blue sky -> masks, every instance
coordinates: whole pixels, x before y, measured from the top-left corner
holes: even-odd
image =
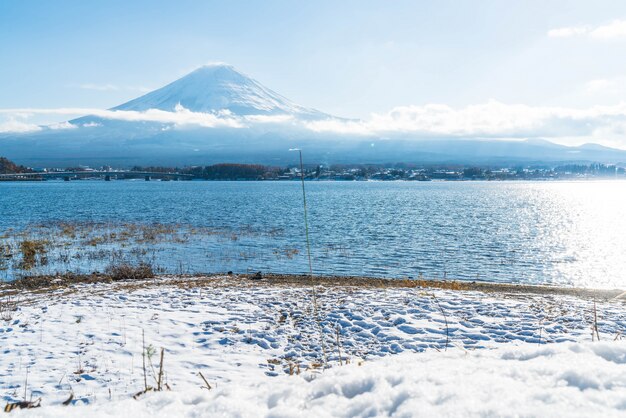
[[[0,0],[0,109],[109,108],[172,81],[205,62],[225,61],[296,102],[341,116],[363,118],[387,112],[397,107],[439,104],[458,109],[494,102],[510,105],[580,109],[621,104],[626,94],[626,2],[622,1],[224,1],[60,1]],[[47,116],[52,119],[64,120],[61,115]]]

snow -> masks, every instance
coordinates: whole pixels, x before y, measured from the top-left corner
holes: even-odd
[[[564,296],[496,294],[433,289],[330,287],[316,288],[317,315],[313,308],[311,287],[282,286],[231,277],[212,278],[163,278],[143,282],[79,285],[45,294],[21,293],[10,319],[0,321],[0,394],[6,403],[23,399],[26,377],[28,398],[42,398],[42,409],[19,412],[27,416],[210,416],[459,416],[617,416],[626,410],[626,343],[619,337],[626,326],[626,312],[623,301],[597,302],[600,342],[591,342],[593,301]],[[142,332],[147,345],[165,349],[165,379],[172,390],[130,398],[143,388],[142,357]],[[202,389],[201,371],[214,389]],[[73,407],[61,406],[73,392]],[[158,354],[151,359],[157,369]],[[150,371],[147,383],[155,384]]]
[[[602,417],[621,416],[626,412],[626,343],[553,344],[544,348],[530,347],[469,352],[458,350],[444,353],[404,354],[361,364],[336,367],[312,379],[301,376],[282,376],[269,381],[265,379],[247,380],[242,384],[225,386],[209,391],[191,388],[181,392],[156,393],[138,401],[130,399],[87,407],[61,407],[43,408],[30,412],[27,416],[40,417],[60,416],[68,417],[88,415],[93,417],[122,415],[136,417],[206,416],[275,417],[305,416],[309,417],[438,416],[537,416]]]
[[[214,113],[227,111],[237,116],[258,115],[291,115],[309,118],[325,118],[329,116],[318,111],[298,105],[262,85],[255,80],[240,72],[230,65],[220,63],[202,66],[189,74],[161,88],[116,107],[112,110],[135,111],[146,111],[150,109],[157,109],[170,112],[181,106],[193,112],[203,112]]]

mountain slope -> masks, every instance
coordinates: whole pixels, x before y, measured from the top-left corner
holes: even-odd
[[[149,109],[158,109],[166,111],[175,111],[179,105],[193,112],[217,112],[227,110],[233,114],[242,116],[251,115],[290,115],[308,118],[321,118],[329,116],[321,112],[298,105],[262,85],[253,79],[243,74],[230,65],[222,64],[214,64],[201,67],[189,74],[157,90],[113,108],[112,110],[122,110],[145,111]]]

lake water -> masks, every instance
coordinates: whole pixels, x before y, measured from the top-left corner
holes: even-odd
[[[584,182],[306,182],[314,273],[321,274],[440,278],[502,282],[626,288],[626,181],[588,181]],[[118,258],[145,258],[165,271],[174,273],[266,271],[303,274],[308,271],[304,233],[301,186],[299,182],[197,182],[91,181],[0,183],[0,242],[17,249],[25,236],[33,239],[44,229],[59,222],[94,225],[117,233],[128,224],[174,225],[192,232],[182,238],[117,244],[114,240],[85,244],[84,237],[73,236],[55,249],[49,249],[45,262],[30,269],[29,274],[70,270],[89,271],[105,267],[111,261],[105,253],[115,250]],[[2,278],[8,280],[18,274],[18,254],[3,261]],[[53,247],[57,232],[51,232],[46,239]],[[99,256],[79,255],[86,248]],[[13,236],[20,231],[28,231],[20,237]]]

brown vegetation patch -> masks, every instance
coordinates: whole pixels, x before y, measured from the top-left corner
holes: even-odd
[[[136,266],[128,264],[111,265],[106,269],[105,273],[112,281],[133,280],[142,280],[154,277],[155,275],[151,266],[147,264],[143,263]]]
[[[39,263],[41,264],[45,264],[45,259],[46,247],[49,242],[45,240],[25,240],[19,243],[19,249],[22,256],[22,260],[20,264],[20,268],[27,270],[31,269]]]

